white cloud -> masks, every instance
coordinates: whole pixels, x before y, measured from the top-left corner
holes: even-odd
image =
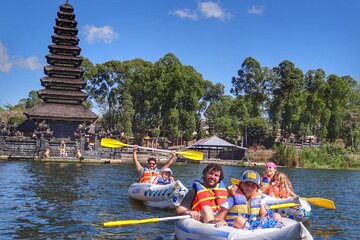
[[[182,18],[187,18],[193,20],[197,20],[198,18],[197,13],[194,11],[189,10],[191,9],[184,9],[182,10],[176,10],[171,12],[171,14],[177,15],[178,16]]]
[[[7,53],[7,49],[3,43],[1,41],[0,44],[0,72],[2,72],[6,73],[10,72],[12,66],[10,62],[9,63],[9,58]]]
[[[14,64],[14,66],[18,66],[24,68],[28,68],[32,70],[34,70],[42,68],[42,66],[39,62],[38,58],[34,56],[29,57],[24,59],[22,57],[15,59]]]
[[[0,72],[7,73],[9,73],[13,67],[27,68],[28,69],[34,70],[41,69],[42,66],[36,56],[32,56],[24,59],[23,57],[15,57],[12,59],[10,59],[7,50],[6,46],[1,42],[0,43]]]
[[[182,18],[185,18],[193,20],[197,20],[199,16],[203,16],[206,18],[214,18],[224,20],[232,18],[233,16],[232,14],[222,9],[220,5],[211,1],[207,1],[209,2],[201,2],[198,4],[198,8],[196,10],[186,9],[181,9],[172,11],[171,14],[177,15],[178,16]]]
[[[221,8],[220,5],[211,1],[207,1],[209,2],[202,2],[198,4],[199,11],[207,18],[217,18],[222,20],[229,19],[233,17],[232,15]]]
[[[107,25],[102,27],[97,27],[92,25],[88,25],[84,27],[85,37],[86,35],[86,41],[90,44],[94,43],[96,41],[102,41],[108,44],[109,44],[115,39],[119,36],[118,35],[112,28],[112,27]]]
[[[264,6],[254,5],[248,10],[248,13],[256,15],[262,15],[265,9],[265,7]]]

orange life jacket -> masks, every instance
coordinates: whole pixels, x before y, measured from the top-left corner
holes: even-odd
[[[150,178],[153,176],[158,176],[159,174],[159,170],[160,169],[156,168],[153,170],[148,169],[150,168],[144,167],[144,171],[140,179],[140,183],[148,183],[150,182]]]
[[[192,204],[192,210],[200,212],[201,208],[205,206],[210,206],[214,212],[215,212],[220,209],[221,205],[222,204],[226,201],[228,194],[226,187],[222,181],[219,183],[213,188],[207,188],[197,181],[195,181],[193,185],[194,188],[196,192],[196,195],[194,200]]]
[[[291,196],[290,192],[285,189],[281,188],[281,189],[278,187],[270,187],[267,194],[270,195],[270,193],[273,193],[275,198],[287,198],[291,197]]]

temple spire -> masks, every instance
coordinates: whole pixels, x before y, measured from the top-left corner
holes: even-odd
[[[60,5],[60,9],[57,13],[57,17],[55,20],[54,33],[51,37],[53,43],[48,46],[50,52],[46,57],[48,65],[44,67],[44,72],[46,76],[40,79],[41,85],[46,88],[38,91],[39,97],[44,101],[24,113],[32,120],[41,121],[46,120],[52,127],[54,132],[54,136],[73,136],[73,132],[77,129],[73,125],[83,122],[88,122],[93,123],[98,116],[85,107],[81,103],[87,100],[87,94],[81,90],[85,88],[86,83],[82,78],[84,71],[81,67],[82,60],[80,56],[81,49],[78,45],[79,41],[78,35],[77,22],[75,19],[74,8],[67,2]],[[65,121],[72,127],[64,127]],[[60,123],[61,127],[58,126]]]

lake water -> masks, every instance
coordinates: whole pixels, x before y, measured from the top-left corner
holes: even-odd
[[[146,207],[139,202],[129,199],[127,191],[129,185],[138,179],[138,175],[131,164],[115,165],[105,164],[101,165],[27,162],[0,162],[0,239],[135,239],[142,240],[148,239],[161,240],[174,239],[174,222],[164,222],[113,228],[105,228],[101,225],[107,221],[174,216],[174,210],[159,210]],[[295,169],[280,169],[287,173],[292,181],[296,192],[302,197],[321,197],[335,200],[336,210],[325,209],[312,205],[313,216],[305,224],[315,239],[360,239],[359,203],[360,191],[360,171]],[[173,165],[172,169],[176,179],[180,179],[188,188],[195,178],[200,179],[204,165],[188,164],[186,165]],[[225,183],[230,184],[230,177],[240,177],[245,168],[230,166],[224,166]],[[261,174],[262,168],[253,168]]]

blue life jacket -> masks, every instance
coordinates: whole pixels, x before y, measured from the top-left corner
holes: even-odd
[[[165,182],[164,180],[161,175],[160,177],[159,175],[157,184],[160,185],[164,185],[171,184],[171,180],[169,177]]]

